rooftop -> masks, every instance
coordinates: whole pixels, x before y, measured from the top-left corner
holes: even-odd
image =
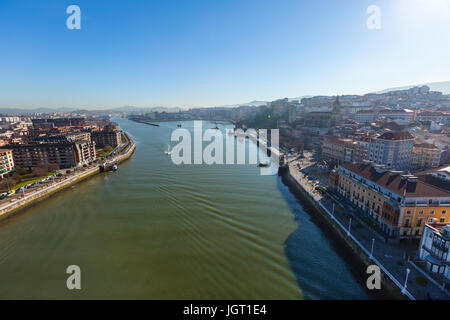
[[[387,170],[376,170],[372,164],[368,163],[359,163],[353,164],[349,163],[345,163],[340,166],[359,175],[360,176],[396,193],[396,194],[403,195],[407,197],[450,197],[450,191],[431,185],[420,179],[416,179],[413,181],[408,181],[408,178],[398,173],[394,173]]]
[[[377,139],[390,140],[403,140],[414,139],[414,138],[410,133],[406,131],[401,131],[403,132],[387,132],[378,137]]]

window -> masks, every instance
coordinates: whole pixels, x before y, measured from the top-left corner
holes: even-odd
[[[442,214],[446,214],[446,210],[442,210]]]
[[[441,218],[440,221],[440,223],[444,223],[445,222],[445,218]]]
[[[434,214],[435,213],[433,209],[432,211],[431,209],[430,214]]]
[[[411,214],[411,211],[409,210],[406,211],[407,214]]]

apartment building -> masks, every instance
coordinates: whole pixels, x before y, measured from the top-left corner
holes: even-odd
[[[444,122],[445,120],[445,116],[444,112],[434,111],[421,111],[417,116],[417,120],[420,121],[433,121],[439,123]]]
[[[353,162],[353,151],[354,149],[353,144],[353,140],[349,139],[345,139],[339,138],[332,136],[324,136],[322,143],[322,157],[327,160],[338,163],[349,162]]]
[[[37,118],[31,120],[34,128],[37,129],[45,129],[57,127],[80,127],[85,126],[86,122],[87,121],[83,118]]]
[[[406,174],[400,171],[387,170],[384,166],[374,164],[369,161],[360,164],[345,163],[340,165],[337,170],[333,171],[330,177],[330,183],[336,190],[340,194],[377,223],[382,231],[389,237],[397,239],[408,239],[415,238],[420,239],[425,224],[436,220],[441,223],[448,223],[450,215],[450,189],[445,188],[444,184],[427,181],[426,176],[433,174],[429,172],[419,177]]]
[[[450,257],[449,253],[450,241],[450,224],[440,223],[433,222],[425,225],[424,231],[419,249],[419,255],[422,260],[426,262],[427,269],[433,273],[440,274],[448,280],[450,280]]]
[[[358,163],[368,159],[369,151],[369,147],[371,139],[370,137],[362,137],[362,138],[356,141],[354,145],[354,154],[353,161]]]
[[[60,141],[62,142],[42,143],[37,143],[9,145],[9,147],[13,152],[13,157],[15,165],[27,169],[31,170],[35,167],[41,165],[45,166],[52,165],[56,165],[60,168],[69,168],[86,164],[95,160],[95,143],[88,141],[76,141],[78,142]]]
[[[411,164],[411,170],[422,170],[439,167],[442,151],[441,149],[432,144],[426,143],[419,144],[414,144],[412,151]]]
[[[384,165],[387,169],[404,170],[409,170],[411,162],[411,156],[414,142],[414,138],[407,130],[402,132],[387,132],[371,140],[369,145],[368,160],[375,162],[373,163]]]
[[[111,130],[105,130],[101,131],[91,132],[91,136],[93,141],[95,142],[97,146],[102,147],[108,145],[114,148],[118,146],[121,142],[120,136],[120,132]]]
[[[0,149],[0,178],[2,179],[11,172],[14,168],[14,163],[13,159],[12,150],[8,149]]]
[[[414,111],[408,109],[396,110],[389,109],[379,110],[369,110],[360,110],[353,115],[352,116],[357,122],[362,123],[368,123],[373,122],[379,118],[387,118],[393,120],[400,120],[408,122],[414,121],[415,115]]]

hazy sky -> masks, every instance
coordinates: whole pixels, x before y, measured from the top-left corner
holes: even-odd
[[[213,106],[304,95],[364,93],[397,86],[450,80],[450,0],[313,0],[309,1],[293,0],[178,0],[70,0],[0,0],[0,107],[55,107],[106,108],[130,105],[143,107],[160,106]],[[76,3],[81,9],[81,30],[68,30],[66,26],[66,7]],[[381,30],[369,30],[366,25],[367,15],[366,10],[371,3],[381,7]]]

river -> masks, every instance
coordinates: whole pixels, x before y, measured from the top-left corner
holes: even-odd
[[[283,184],[278,176],[262,176],[257,165],[174,165],[168,155],[164,154],[172,132],[176,127],[176,122],[165,122],[156,127],[116,118],[116,122],[133,137],[138,148],[130,160],[120,165],[118,171],[101,174],[57,194],[0,223],[0,299],[371,299],[370,295],[363,286],[355,266],[350,265],[331,238],[324,233]],[[70,264],[81,267],[81,290],[68,290],[66,286],[66,269]],[[183,127],[193,131],[193,122],[183,122]],[[214,127],[214,123],[204,123],[204,127]]]

